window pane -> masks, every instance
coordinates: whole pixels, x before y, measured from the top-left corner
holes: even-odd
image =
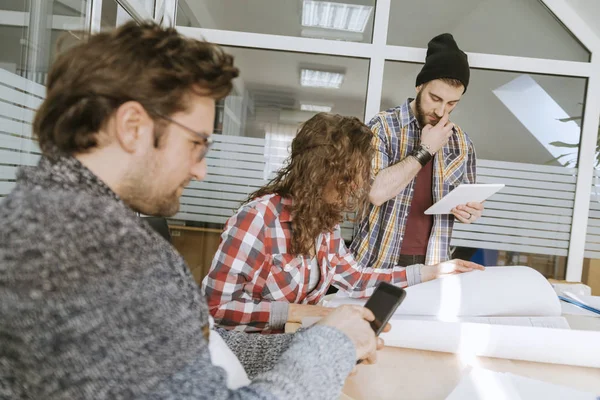
[[[596,159],[594,163],[593,177],[590,204],[590,210],[587,229],[585,252],[585,258],[583,266],[583,271],[582,282],[588,285],[592,288],[592,294],[596,296],[600,296],[600,160],[600,154],[598,151],[598,143],[600,143],[600,135],[599,135],[596,148]]]
[[[36,141],[32,138],[31,125],[35,110],[39,107],[45,95],[45,85],[49,66],[59,52],[79,42],[82,31],[89,30],[85,23],[86,1],[69,2],[36,0],[27,2],[20,1],[3,1],[0,7],[3,21],[11,21],[0,27],[0,85],[3,89],[0,93],[0,197],[5,196],[14,187],[16,168],[21,165],[32,165],[37,162],[40,152]]]
[[[87,29],[85,23],[86,1],[70,2],[59,2],[8,0],[0,4],[0,11],[3,15],[5,20],[11,20],[10,24],[0,25],[0,67],[8,71],[31,79],[39,83],[43,83],[49,66],[59,50],[68,47],[79,40],[80,32]],[[35,25],[35,29],[30,28]]]
[[[225,47],[224,49],[235,57],[235,63],[241,72],[241,76],[235,80],[236,86],[234,91],[227,100],[245,105],[244,109],[232,106],[231,111],[226,110],[226,115],[234,115],[240,119],[239,128],[225,126],[222,133],[227,135],[266,138],[265,124],[289,125],[294,128],[319,111],[325,111],[364,118],[364,112],[369,61],[365,59],[239,48]],[[303,72],[306,79],[302,79]]]
[[[116,25],[117,15],[117,11],[120,7],[115,0],[105,0],[102,2],[101,19],[101,30],[108,30],[113,29]]]
[[[453,34],[463,51],[516,56],[581,61],[589,61],[590,54],[548,10],[539,0],[456,0],[452,1],[424,0],[418,1],[399,0],[392,1],[388,34],[388,44],[425,48],[430,39],[441,33],[448,32]]]
[[[56,56],[58,48],[67,48],[77,40],[78,32],[85,28],[85,22],[86,2],[77,2],[68,6],[60,2],[31,1],[27,2],[20,0],[11,0],[3,2],[0,6],[0,12],[9,23],[0,26],[0,67],[17,74],[25,76],[39,83],[44,83],[47,70],[50,62]],[[34,24],[36,29],[28,28]]]
[[[321,38],[346,41],[371,42],[373,26],[375,0],[333,0],[329,1],[301,0],[254,0],[250,1],[228,0],[180,0],[178,4],[176,25],[237,31],[300,37]]]
[[[22,0],[4,0],[1,5],[1,9],[3,12],[8,11],[14,11],[23,12],[27,10],[28,8],[26,2]]]
[[[472,69],[469,87],[450,119],[463,129],[473,141],[477,155],[477,182],[482,183],[503,183],[507,186],[485,203],[484,218],[471,225],[455,224],[452,245],[482,250],[476,254],[466,251],[466,257],[473,256],[489,265],[530,265],[549,277],[563,278],[570,233],[576,176],[575,164],[577,160],[580,131],[578,120],[568,121],[571,117],[581,116],[586,80],[581,78],[536,75]],[[387,61],[385,67],[381,109],[393,108],[415,96],[415,78],[423,65]]]
[[[104,0],[102,4],[101,23],[101,30],[109,30],[114,28],[127,22],[132,19],[132,18],[123,7],[122,7],[114,0]]]
[[[364,115],[369,60],[340,57],[227,47],[226,51],[234,55],[236,65],[240,68],[241,76],[234,81],[235,89],[217,108],[215,135],[215,144],[207,156],[208,174],[204,182],[193,182],[186,188],[182,197],[180,213],[175,216],[175,222],[202,228],[216,228],[218,245],[218,231],[249,194],[266,183],[288,155],[289,146],[300,124],[315,115],[318,110],[329,110],[334,113],[355,116],[362,120]],[[341,85],[337,88],[302,86],[302,70],[315,71],[304,75],[313,79],[306,79],[305,84],[338,86],[341,73]],[[209,261],[193,261],[195,275],[199,280]],[[190,235],[189,231],[181,230],[181,240]]]
[[[154,16],[155,0],[142,0],[141,2],[143,6],[147,12],[150,16]]]
[[[46,3],[52,3],[52,14],[56,16],[64,16],[81,17],[85,17],[86,8],[85,7],[85,1],[81,2],[76,2],[64,0],[56,0]],[[33,10],[37,9],[35,5],[39,0],[24,1],[29,4]]]
[[[581,116],[586,83],[586,79],[582,78],[551,76],[471,69],[470,85],[450,118],[467,132],[476,145],[478,158],[493,160],[546,165],[574,167],[577,160],[580,135],[579,120],[561,122],[566,118]],[[385,66],[383,90],[381,108],[386,109],[400,104],[410,97],[415,97],[415,79],[423,65],[388,61]]]

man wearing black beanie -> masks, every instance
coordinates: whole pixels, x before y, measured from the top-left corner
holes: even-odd
[[[449,116],[467,90],[470,74],[467,55],[460,50],[451,34],[447,33],[435,37],[429,42],[424,66],[416,79],[416,99],[410,98],[402,105],[379,113],[368,123],[374,135],[372,143],[375,149],[373,164],[374,181],[369,196],[371,202],[367,216],[360,222],[358,232],[351,246],[357,261],[363,265],[376,268],[390,268],[396,265],[407,266],[417,264],[435,265],[450,259],[450,240],[455,219],[463,223],[472,223],[480,217],[483,210],[483,204],[474,202],[458,206],[448,215],[425,215],[424,211],[462,183],[475,183],[476,171],[476,158],[473,144],[465,132],[449,121]],[[410,280],[416,283],[421,281],[422,276],[410,276]],[[429,273],[436,275],[440,272],[432,269]],[[428,272],[428,268],[411,270]],[[453,268],[450,262],[447,267]]]

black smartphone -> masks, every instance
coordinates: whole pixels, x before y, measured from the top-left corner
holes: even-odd
[[[372,295],[366,302],[365,307],[372,311],[375,317],[375,320],[371,322],[371,326],[377,336],[380,334],[397,308],[403,301],[406,296],[406,292],[401,288],[385,282],[380,282]]]

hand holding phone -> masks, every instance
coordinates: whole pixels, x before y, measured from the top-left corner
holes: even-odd
[[[383,346],[382,340],[375,335],[370,324],[375,318],[372,312],[363,306],[355,305],[343,305],[334,309],[329,315],[317,322],[318,325],[324,325],[332,327],[344,333],[352,342],[355,348],[357,360],[363,360],[370,364],[376,362],[376,354]]]
[[[375,320],[370,323],[372,328],[377,336],[380,334],[397,308],[403,301],[406,296],[406,292],[401,288],[385,282],[380,282],[372,295],[365,304],[365,308],[368,308],[375,315]]]
[[[377,350],[383,348],[383,340],[375,337],[385,330],[388,321],[407,294],[403,289],[381,281],[378,285],[373,294],[364,306],[350,305],[340,306],[316,324],[332,326],[345,333],[355,345],[357,352],[357,364],[364,362],[375,363]],[[367,333],[372,330],[375,334]]]

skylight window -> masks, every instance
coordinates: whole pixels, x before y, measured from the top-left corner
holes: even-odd
[[[572,163],[577,160],[577,146],[579,142],[580,128],[560,105],[530,76],[524,74],[492,91],[496,96],[551,155],[564,165]],[[573,144],[574,148],[566,148],[555,145],[559,142]]]

